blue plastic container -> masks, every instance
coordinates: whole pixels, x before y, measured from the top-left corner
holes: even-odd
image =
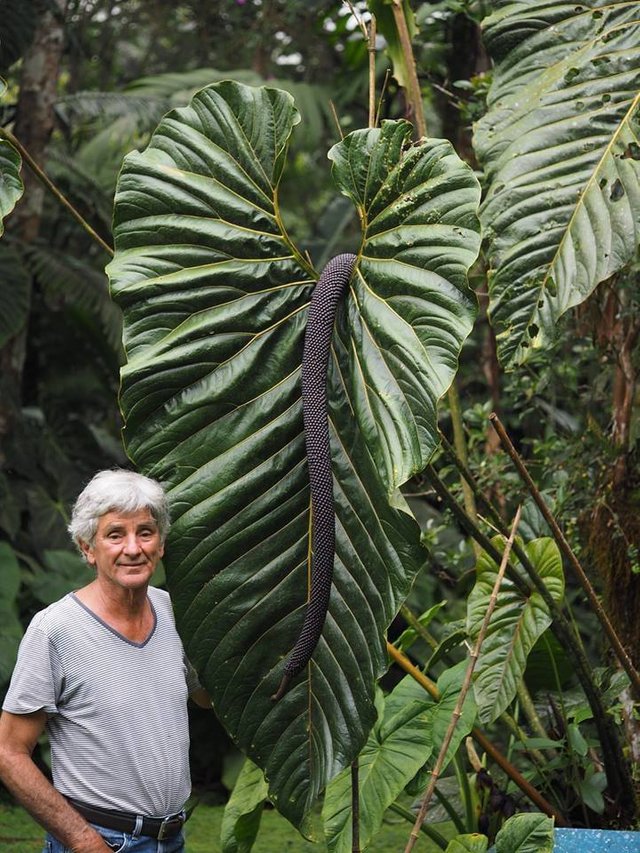
[[[640,832],[603,830],[593,829],[574,829],[556,828],[554,832],[554,853],[640,853]]]

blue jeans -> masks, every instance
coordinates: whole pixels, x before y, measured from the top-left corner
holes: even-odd
[[[95,824],[91,824],[102,836],[110,847],[117,853],[184,853],[184,837],[182,831],[172,837],[160,841],[148,836],[136,836],[116,830],[109,829]],[[68,849],[50,834],[47,834],[44,848],[42,853],[68,853]]]

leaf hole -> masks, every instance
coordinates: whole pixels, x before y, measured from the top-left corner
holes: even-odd
[[[635,142],[630,142],[625,149],[622,155],[621,154],[622,159],[627,159],[640,160],[640,145]]]
[[[610,195],[610,199],[612,202],[616,202],[623,198],[625,191],[620,179],[616,179],[611,188]]]

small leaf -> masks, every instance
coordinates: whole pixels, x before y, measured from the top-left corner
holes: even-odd
[[[394,641],[394,645],[401,651],[405,651],[410,648],[413,643],[418,639],[419,635],[415,628],[409,627],[403,631],[399,637]],[[418,617],[418,621],[422,627],[426,628],[438,612],[442,608],[446,605],[446,601],[441,601],[430,608]]]
[[[14,208],[24,191],[24,186],[20,174],[22,162],[20,155],[10,143],[0,137],[0,237],[4,232],[4,220]]]
[[[586,756],[588,751],[588,744],[576,724],[570,724],[567,728],[567,735],[569,744],[572,750],[582,757]]]
[[[263,771],[246,758],[224,812],[221,829],[221,837],[222,853],[250,853],[258,832],[264,803],[268,796],[268,787]]]
[[[0,314],[0,347],[24,328],[29,312],[31,278],[25,268],[21,254],[13,247],[0,243],[0,303],[2,307]]]
[[[603,772],[594,772],[579,781],[580,794],[585,804],[597,814],[603,814],[605,807],[603,793],[607,786],[606,774]]]
[[[445,853],[486,853],[488,845],[488,836],[477,833],[471,833],[469,834],[459,835],[450,841],[446,849]]]
[[[507,820],[496,836],[495,848],[497,853],[552,853],[554,845],[553,826],[553,820],[545,815],[536,813],[525,813],[515,815]]]
[[[497,601],[476,666],[474,687],[480,718],[485,723],[493,722],[513,699],[526,667],[527,657],[537,640],[551,623],[548,607],[538,592],[534,590],[527,596],[523,595],[511,579],[505,577],[499,590]],[[467,630],[472,639],[477,638],[487,609],[498,571],[498,565],[483,552],[478,559],[476,570],[476,584],[467,601]],[[541,538],[525,545],[527,555],[555,600],[560,601],[565,590],[561,556],[557,546],[551,538]],[[498,536],[491,541],[499,548],[503,547],[503,540]]]

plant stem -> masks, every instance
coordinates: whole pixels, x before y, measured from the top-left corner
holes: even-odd
[[[598,598],[587,576],[543,498],[511,441],[497,414],[491,413],[490,420],[499,437],[504,448],[512,460],[522,479],[550,528],[562,552],[569,562],[609,640],[619,662],[629,677],[637,695],[640,699],[640,677]]]
[[[474,670],[479,657],[482,645],[486,636],[491,618],[496,606],[499,590],[505,575],[509,557],[521,515],[521,507],[518,507],[514,519],[509,537],[505,544],[502,559],[492,591],[486,612],[483,618],[475,645],[470,655],[463,683],[452,716],[451,720],[441,746],[431,777],[420,806],[416,820],[405,849],[405,853],[411,853],[419,836],[419,831],[425,819],[428,807],[439,777],[446,760],[446,756],[462,712],[464,703],[471,685]]]
[[[448,840],[438,832],[428,825],[423,825],[421,831],[433,841],[444,851],[448,845]],[[414,813],[397,802],[393,802],[388,808],[401,816],[411,824],[414,820]]]
[[[19,153],[33,173],[38,179],[68,211],[72,216],[102,249],[111,255],[115,254],[113,250],[97,233],[82,216],[72,204],[55,185],[20,142],[9,130],[0,127],[0,138],[6,139]]]
[[[520,681],[517,687],[517,693],[521,708],[530,726],[532,731],[542,738],[548,738],[549,736],[543,725],[537,712],[530,693],[524,681]]]
[[[448,398],[452,424],[455,450],[465,466],[468,462],[467,451],[459,396],[455,379],[448,390]],[[477,523],[477,508],[473,490],[465,478],[461,475],[461,482],[466,513],[473,521]],[[479,550],[479,546],[474,541],[473,545],[477,557]]]
[[[360,853],[359,820],[360,822],[359,803],[359,764],[357,756],[351,765],[352,810],[352,853]]]
[[[474,727],[470,733],[473,738],[484,751],[542,812],[554,818],[558,826],[568,826],[567,822],[522,775],[478,728]],[[387,650],[392,659],[408,674],[428,692],[437,702],[440,698],[440,693],[434,682],[430,679],[403,654],[387,641]]]
[[[427,131],[421,92],[411,40],[403,7],[402,0],[392,0],[391,4],[405,62],[405,70],[407,77],[407,98],[418,139],[427,136]]]
[[[406,604],[401,606],[400,613],[410,627],[414,629],[419,636],[434,650],[439,646],[437,641],[420,621]]]

